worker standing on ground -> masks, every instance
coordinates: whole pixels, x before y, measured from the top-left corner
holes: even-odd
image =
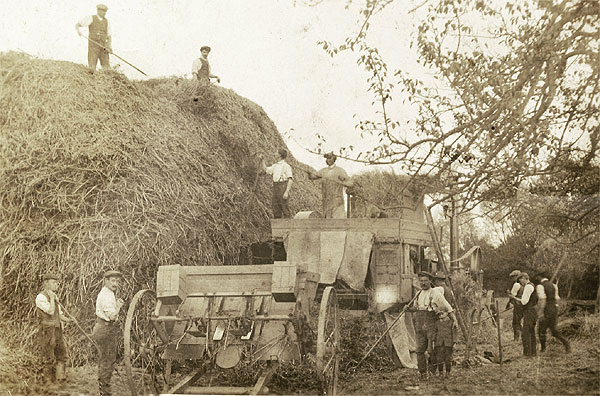
[[[88,64],[92,71],[96,70],[98,59],[103,69],[110,69],[109,55],[112,51],[111,40],[112,42],[110,22],[105,18],[108,8],[105,4],[97,4],[97,14],[84,17],[83,19],[76,23],[75,27],[79,35],[83,35],[80,29],[87,26],[89,28],[88,39]]]
[[[327,167],[320,170],[316,173],[309,173],[309,179],[314,180],[322,179],[322,214],[324,218],[346,218],[344,203],[344,187],[353,187],[353,182],[344,169],[335,165],[337,156],[331,152],[324,155],[326,161]]]
[[[537,285],[536,290],[539,299],[538,310],[539,317],[538,334],[541,348],[541,352],[545,352],[546,348],[546,333],[549,328],[552,335],[562,343],[565,349],[566,353],[570,353],[571,349],[568,341],[560,332],[557,328],[558,310],[558,302],[560,298],[558,291],[558,286],[548,279],[547,274],[543,273],[536,276]]]
[[[67,351],[63,335],[63,322],[71,322],[72,320],[63,315],[56,292],[58,291],[59,283],[59,279],[57,275],[50,273],[43,275],[43,289],[36,297],[35,301],[37,314],[39,321],[39,330],[38,337],[40,349],[40,357],[42,361],[42,367],[44,378],[47,383],[51,383],[56,382],[61,383],[66,381],[66,371]]]
[[[98,377],[100,393],[101,396],[110,396],[111,379],[117,355],[117,347],[120,334],[120,330],[117,321],[120,310],[124,303],[122,299],[116,299],[115,292],[118,288],[122,276],[120,272],[112,270],[104,273],[104,285],[97,297],[96,302],[96,320],[92,336],[97,344],[99,353],[98,362]]]
[[[210,46],[202,46],[200,50],[201,53],[201,57],[194,60],[192,66],[192,75],[198,79],[202,85],[209,85],[211,77],[215,79],[220,83],[220,78],[212,73],[211,72],[210,64],[208,60],[208,56],[211,50]]]
[[[449,314],[444,311],[438,311],[438,320],[436,324],[436,335],[434,345],[435,366],[429,371],[434,375],[436,366],[441,377],[444,373],[445,367],[445,378],[449,378],[452,364],[453,348],[455,341],[455,331],[457,327],[457,320],[452,320]],[[454,299],[450,288],[446,283],[446,275],[442,272],[436,272],[433,277],[434,284],[434,288],[440,292],[453,309],[455,308]]]
[[[513,312],[512,325],[514,336],[514,341],[519,341],[521,334],[522,329],[521,322],[523,318],[523,307],[520,303],[515,303],[509,298],[508,303],[507,301],[506,309],[509,309],[510,305],[513,304]],[[513,283],[511,290],[507,290],[508,295],[521,299],[523,292],[523,286],[516,279],[521,275],[521,271],[517,270],[513,270],[509,275],[509,277]]]
[[[521,298],[518,298],[510,295],[508,296],[515,302],[522,305],[523,309],[523,320],[522,339],[524,356],[531,357],[536,356],[537,345],[535,332],[535,328],[537,320],[537,306],[538,298],[534,284],[530,281],[527,273],[522,272],[517,279],[523,287],[523,292]]]
[[[420,379],[427,379],[428,369],[428,365],[435,365],[434,352],[433,348],[436,335],[436,330],[438,318],[437,312],[446,312],[454,323],[456,323],[456,317],[450,305],[439,290],[432,288],[432,283],[433,275],[424,271],[418,273],[421,289],[415,301],[409,311],[415,312],[414,319],[414,324],[416,340],[416,347],[418,370],[420,375]],[[429,359],[425,356],[426,352],[429,356]]]
[[[273,182],[272,201],[273,218],[291,218],[291,212],[289,208],[289,195],[293,180],[292,168],[286,161],[288,153],[286,149],[280,149],[278,153],[281,160],[267,167],[263,158],[261,156],[261,167],[267,174],[272,175]]]

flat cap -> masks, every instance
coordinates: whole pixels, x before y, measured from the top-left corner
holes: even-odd
[[[108,10],[108,8],[105,4],[99,3],[101,4],[97,4],[96,8],[102,10],[106,10],[104,11]]]
[[[509,275],[509,277],[519,277],[521,275],[521,271],[517,270],[513,270]]]
[[[324,158],[328,159],[330,158],[334,160],[338,159],[337,158],[337,156],[332,152],[328,152],[328,153],[323,154]]]
[[[426,276],[430,278],[431,279],[435,276],[429,272],[425,271],[420,271],[416,274],[419,276]]]
[[[53,273],[44,273],[42,277],[43,281],[54,279],[55,280],[59,280],[59,276],[57,274]]]
[[[108,270],[110,271],[106,271],[104,275],[104,278],[117,277],[122,277],[122,273],[118,271],[114,270]]]
[[[446,279],[446,276],[444,272],[439,271],[437,272],[433,275],[433,278],[438,279]]]
[[[207,50],[210,52],[211,51],[211,47],[209,46],[205,46],[207,45],[203,46],[200,49],[200,51]]]
[[[529,275],[527,273],[523,272],[522,272],[518,275],[517,280],[521,278],[525,278],[525,279],[529,280]]]

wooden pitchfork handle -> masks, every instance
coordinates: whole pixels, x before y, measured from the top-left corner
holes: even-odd
[[[73,320],[73,322],[80,332],[95,346],[98,351],[100,349],[99,348],[97,344],[85,331],[79,324],[75,317],[68,312],[61,303],[57,301],[62,311],[69,317]]]
[[[91,39],[83,34],[80,34],[82,37],[87,39],[88,41],[93,43],[101,47],[108,52],[127,64],[135,69],[141,73],[145,76],[147,76],[147,74],[137,67],[121,57],[115,53],[111,50],[110,51],[102,44],[98,42]]]

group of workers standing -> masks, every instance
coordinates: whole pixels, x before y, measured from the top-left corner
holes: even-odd
[[[331,152],[323,155],[327,166],[316,172],[307,171],[309,180],[321,180],[322,202],[322,212],[321,214],[323,218],[346,218],[346,213],[344,199],[344,188],[352,188],[353,182],[344,169],[336,165],[337,156]],[[286,160],[288,153],[286,149],[280,149],[278,152],[280,160],[270,166],[266,166],[264,159],[261,158],[261,168],[268,174],[272,176],[273,183],[272,198],[272,209],[274,218],[288,218],[293,217],[289,208],[289,195],[293,179],[293,175],[292,168]]]
[[[59,386],[65,385],[66,377],[65,367],[68,355],[63,333],[63,327],[65,323],[75,322],[74,318],[67,315],[57,295],[59,284],[59,275],[48,273],[43,276],[43,289],[36,297],[35,304],[40,327],[38,333],[39,351],[45,383],[49,387],[55,384]],[[121,333],[117,321],[119,313],[124,304],[123,300],[115,297],[122,276],[120,272],[112,270],[104,273],[103,286],[97,297],[95,307],[95,323],[93,328],[92,337],[98,353],[98,376],[99,392],[101,396],[111,396],[111,380],[117,359],[117,349]]]
[[[531,282],[528,274],[515,269],[509,276],[513,282],[512,289],[508,290],[509,300],[507,308],[510,304],[514,305],[512,326],[514,333],[514,340],[518,341],[520,337],[523,345],[523,355],[531,357],[537,355],[537,344],[535,328],[537,322],[541,353],[546,350],[547,332],[549,328],[552,335],[562,343],[566,352],[569,353],[571,349],[568,341],[557,328],[558,312],[558,302],[560,298],[557,285],[553,283],[545,273],[538,274]]]

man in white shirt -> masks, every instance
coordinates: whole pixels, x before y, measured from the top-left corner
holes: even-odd
[[[57,295],[59,284],[59,279],[56,274],[48,273],[43,276],[43,289],[36,297],[35,303],[37,316],[39,320],[39,327],[38,339],[40,346],[43,373],[44,377],[47,382],[64,382],[66,379],[65,369],[67,358],[67,351],[63,336],[62,322],[71,322],[72,320],[63,315]]]
[[[103,69],[110,69],[109,59],[109,55],[112,51],[111,41],[112,43],[110,24],[106,18],[107,6],[103,4],[97,4],[97,15],[88,15],[76,23],[75,27],[79,35],[83,35],[80,29],[84,27],[88,27],[88,65],[95,72],[97,63],[99,59]]]
[[[112,270],[104,273],[104,285],[97,297],[96,304],[96,321],[92,335],[98,346],[99,355],[98,360],[98,377],[100,393],[101,396],[111,396],[110,387],[111,379],[117,354],[117,347],[120,335],[120,329],[116,322],[118,318],[119,312],[124,303],[122,299],[115,298],[115,292],[119,286],[120,281],[122,276],[120,272]]]
[[[324,155],[327,166],[316,173],[309,173],[309,179],[313,180],[317,180],[321,179],[322,201],[322,214],[324,218],[346,218],[346,213],[344,205],[344,187],[353,187],[353,182],[344,169],[335,165],[337,156],[331,152]]]
[[[548,274],[543,273],[536,276],[536,291],[539,300],[538,309],[538,314],[540,317],[538,327],[538,335],[540,342],[541,352],[545,352],[546,348],[546,333],[549,328],[552,335],[562,343],[565,349],[566,353],[570,353],[571,349],[569,342],[561,333],[557,328],[558,310],[558,302],[560,298],[558,291],[558,286],[548,279]]]
[[[432,288],[433,275],[425,271],[420,271],[418,275],[421,288],[415,301],[409,311],[414,312],[414,322],[416,341],[416,348],[418,368],[421,379],[426,379],[428,371],[433,372],[435,368],[434,343],[436,336],[436,330],[439,312],[446,312],[453,322],[453,326],[456,327],[456,318],[452,308],[445,298],[442,291]],[[429,354],[429,359],[426,358],[425,351]]]
[[[196,77],[203,85],[209,85],[211,77],[215,79],[220,83],[220,78],[212,73],[211,72],[210,64],[208,60],[208,56],[211,50],[210,46],[202,46],[200,50],[201,52],[201,57],[194,60],[192,66],[192,75]]]
[[[523,307],[523,323],[522,336],[523,352],[525,356],[532,357],[537,355],[537,342],[535,332],[535,328],[537,320],[537,311],[536,306],[538,301],[538,297],[533,284],[529,279],[528,273],[522,272],[518,278],[519,283],[523,286],[523,290],[522,297],[520,298],[509,295],[509,298],[515,302],[521,304]]]
[[[286,159],[288,154],[286,149],[280,149],[278,152],[280,157],[280,161],[268,167],[266,165],[263,158],[261,158],[261,167],[267,174],[272,175],[273,183],[272,202],[273,218],[291,218],[291,212],[289,208],[289,194],[293,180],[293,176],[291,167],[286,161]]]
[[[514,336],[514,341],[518,341],[520,338],[522,329],[521,322],[523,318],[523,306],[518,303],[513,303],[509,297],[506,308],[507,310],[512,302],[513,306],[513,312],[512,325]],[[516,279],[521,275],[521,271],[517,270],[513,270],[509,275],[509,277],[513,283],[511,290],[507,290],[508,295],[514,297],[521,298],[523,293],[523,286]]]

